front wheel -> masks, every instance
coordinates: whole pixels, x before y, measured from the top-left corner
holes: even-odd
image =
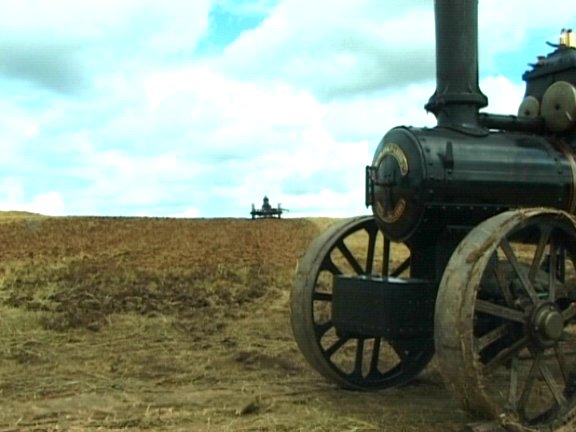
[[[363,337],[339,333],[332,322],[333,278],[338,275],[356,276],[361,275],[387,276],[408,278],[410,270],[410,251],[404,244],[392,242],[383,236],[372,217],[367,216],[349,219],[331,227],[314,241],[299,264],[294,288],[291,297],[291,323],[296,342],[308,362],[322,375],[346,388],[359,389],[380,389],[402,385],[418,375],[431,359],[434,351],[433,339],[401,340],[388,340],[383,337]]]

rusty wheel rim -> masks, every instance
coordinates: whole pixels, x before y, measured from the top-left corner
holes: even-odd
[[[482,416],[531,426],[539,430],[552,430],[571,421],[576,412],[576,272],[574,266],[576,251],[576,229],[572,218],[564,212],[546,209],[526,209],[507,212],[487,220],[471,231],[454,252],[443,275],[438,294],[435,317],[435,338],[438,360],[443,376],[467,409]]]
[[[393,259],[394,252],[401,248],[404,255],[408,249],[400,243],[395,243],[383,237],[371,215],[346,220],[329,228],[312,243],[306,254],[299,263],[294,288],[291,294],[291,320],[293,332],[297,343],[305,358],[316,370],[329,379],[346,388],[359,389],[378,389],[402,385],[416,376],[428,363],[433,355],[433,340],[405,342],[385,340],[381,337],[373,338],[352,338],[338,335],[331,321],[331,281],[335,274],[356,275],[367,274],[403,277],[409,274],[410,262],[409,255],[398,260]]]

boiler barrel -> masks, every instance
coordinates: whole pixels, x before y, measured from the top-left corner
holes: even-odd
[[[552,207],[574,213],[576,206],[575,190],[576,165],[572,151],[565,141],[527,134],[491,133],[484,136],[474,136],[443,128],[425,129],[399,127],[393,129],[384,136],[376,151],[372,166],[367,168],[367,204],[371,205],[376,218],[384,232],[393,240],[404,240],[416,234],[420,227],[425,226],[428,233],[442,229],[448,225],[472,226],[486,218],[511,208],[526,207]]]

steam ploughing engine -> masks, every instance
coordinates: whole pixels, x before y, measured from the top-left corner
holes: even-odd
[[[277,208],[274,208],[270,205],[268,196],[264,196],[263,201],[262,207],[260,209],[256,209],[253,203],[250,214],[252,219],[261,218],[281,218],[281,216],[284,211],[288,211],[287,209],[283,209],[279,203]]]
[[[308,362],[325,377],[349,389],[381,389],[400,386],[415,378],[436,354],[439,368],[447,384],[469,412],[532,430],[556,430],[572,423],[576,413],[576,217],[576,51],[571,31],[564,32],[553,53],[541,58],[523,75],[527,90],[516,117],[478,113],[488,102],[478,87],[477,22],[477,0],[436,0],[437,88],[425,108],[437,116],[436,128],[396,127],[384,135],[366,172],[366,201],[374,216],[356,217],[331,227],[313,242],[299,264],[291,302],[291,320],[296,341]]]

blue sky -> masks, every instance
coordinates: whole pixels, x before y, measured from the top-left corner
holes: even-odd
[[[364,169],[384,132],[397,125],[432,126],[436,120],[422,109],[435,88],[433,0],[319,0],[315,2],[300,0],[23,0],[16,2],[0,1],[0,124],[0,210],[24,210],[53,215],[98,215],[208,217],[247,217],[252,202],[259,205],[264,194],[291,210],[290,216],[349,216],[364,213]],[[491,102],[487,111],[515,114],[524,90],[521,76],[530,62],[552,50],[544,42],[556,42],[561,28],[576,26],[576,9],[570,1],[555,1],[554,6],[537,0],[480,0],[480,86]]]

